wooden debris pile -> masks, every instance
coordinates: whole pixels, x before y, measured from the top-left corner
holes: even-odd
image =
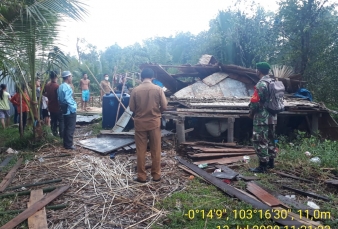
[[[249,147],[239,146],[234,143],[221,143],[205,142],[201,141],[199,142],[188,142],[182,143],[182,148],[183,152],[185,152],[188,157],[192,159],[195,165],[208,164],[230,164],[236,162],[244,161],[246,156],[251,157],[255,157],[255,152],[253,147]]]

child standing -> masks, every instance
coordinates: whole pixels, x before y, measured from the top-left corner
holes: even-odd
[[[50,115],[48,109],[48,99],[47,97],[43,95],[42,100],[42,115],[44,122],[45,125],[50,126]]]

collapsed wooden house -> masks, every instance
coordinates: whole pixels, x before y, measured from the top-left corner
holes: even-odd
[[[154,70],[156,79],[163,83],[167,89],[166,94],[170,96],[169,103],[169,109],[163,113],[166,118],[175,122],[177,136],[180,143],[185,142],[186,132],[194,127],[195,137],[200,135],[206,132],[222,141],[232,142],[250,138],[252,131],[252,120],[248,118],[250,97],[253,94],[254,86],[259,80],[254,69],[245,68],[233,65],[224,65],[217,62],[213,56],[204,54],[197,65],[184,65],[178,66],[153,64],[149,63],[141,65],[140,68],[150,67]],[[282,81],[286,88],[285,103],[285,111],[278,115],[277,134],[289,135],[298,129],[299,130],[311,133],[319,132],[323,138],[338,139],[338,126],[323,103],[312,102],[306,99],[295,98],[294,93],[306,84],[302,79],[301,75],[294,75],[287,78],[279,78],[278,80]],[[172,75],[168,72],[176,72]]]

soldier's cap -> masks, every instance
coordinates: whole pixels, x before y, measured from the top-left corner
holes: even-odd
[[[262,69],[267,70],[271,69],[270,65],[266,62],[260,62],[256,64],[256,68],[258,69]]]
[[[65,78],[71,75],[71,72],[69,71],[63,71],[61,76],[63,77],[61,78]]]

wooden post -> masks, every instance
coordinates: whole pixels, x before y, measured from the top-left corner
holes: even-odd
[[[230,143],[234,142],[234,126],[235,118],[231,117],[229,117],[228,120],[228,127],[227,142]]]
[[[318,131],[318,119],[319,115],[315,113],[313,115],[312,113],[312,118],[311,122],[312,120],[311,127],[311,134],[313,134],[313,135],[317,133]]]
[[[178,143],[179,144],[184,143],[185,141],[185,132],[184,117],[178,117],[178,119],[176,121],[176,132]]]

